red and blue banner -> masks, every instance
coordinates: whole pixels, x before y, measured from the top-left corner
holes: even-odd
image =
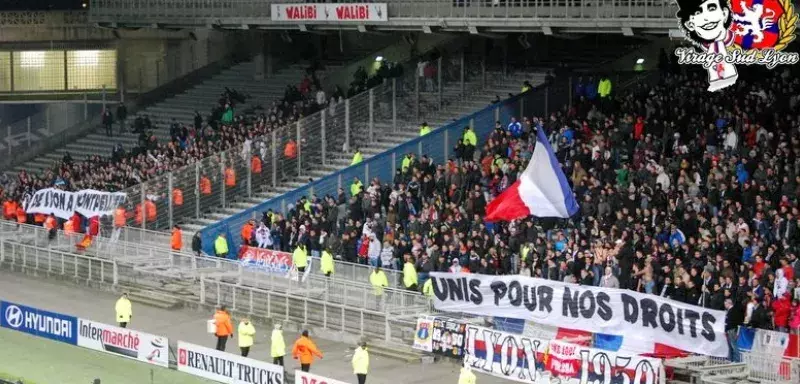
[[[249,268],[283,276],[288,275],[293,266],[292,256],[290,253],[247,246],[241,246],[238,257],[241,264]]]

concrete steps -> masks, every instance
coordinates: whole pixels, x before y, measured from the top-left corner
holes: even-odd
[[[400,361],[409,364],[414,364],[421,363],[426,358],[425,354],[407,347],[403,347],[399,345],[388,345],[377,342],[373,342],[367,341],[367,349],[370,354],[373,355],[384,357]]]
[[[174,309],[180,307],[183,301],[174,298],[170,298],[164,295],[159,294],[155,292],[149,291],[133,290],[129,292],[128,297],[132,302],[162,309]]]

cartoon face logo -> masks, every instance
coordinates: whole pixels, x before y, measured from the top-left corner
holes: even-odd
[[[727,0],[699,0],[685,1],[678,2],[681,8],[677,15],[681,21],[681,25],[688,38],[694,42],[700,44],[705,44],[725,39],[731,20],[731,10]]]

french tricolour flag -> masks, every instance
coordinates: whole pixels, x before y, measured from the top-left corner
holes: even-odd
[[[577,212],[578,206],[571,189],[564,174],[544,133],[543,129],[540,124],[536,129],[537,141],[531,160],[523,173],[516,182],[488,204],[486,208],[486,221],[509,221],[530,216],[568,218]]]
[[[800,335],[786,333],[782,332],[751,328],[741,326],[739,330],[737,345],[741,351],[750,352],[776,357],[783,357],[800,358]]]

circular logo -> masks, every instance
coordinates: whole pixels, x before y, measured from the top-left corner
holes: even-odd
[[[22,311],[17,305],[11,305],[6,308],[5,314],[5,318],[6,322],[10,327],[15,328],[19,328],[22,324],[23,320],[23,316]]]
[[[429,331],[427,327],[420,327],[417,332],[417,338],[423,340],[424,340],[428,339],[430,335]]]

